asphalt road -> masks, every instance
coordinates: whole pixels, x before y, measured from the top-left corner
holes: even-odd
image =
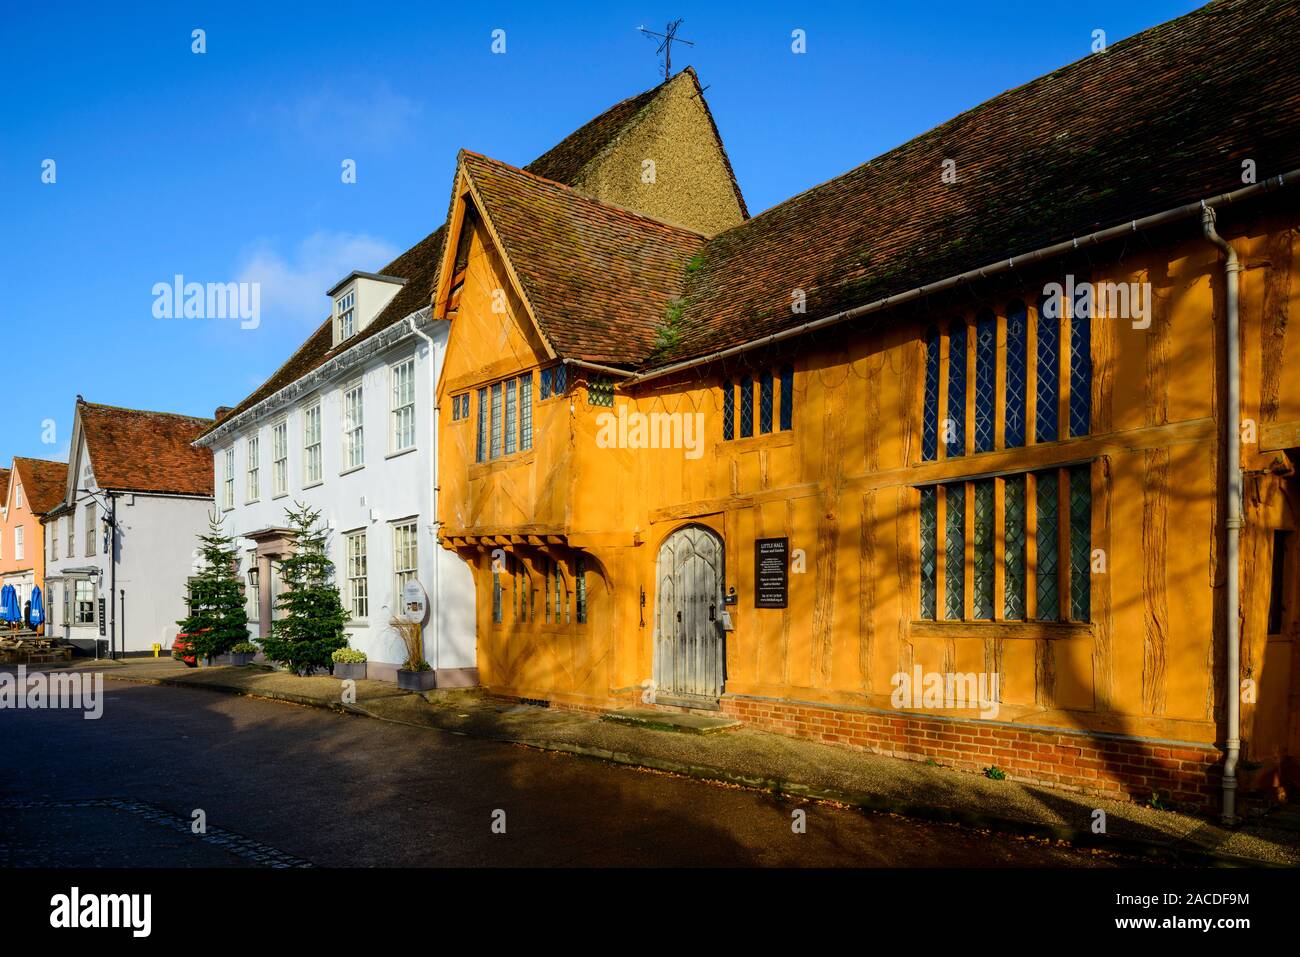
[[[76,711],[0,710],[0,867],[47,866],[702,866],[1125,866],[1125,858],[820,804],[790,802],[767,794],[435,731],[419,730],[314,709],[203,691],[107,682],[103,717],[87,721]],[[197,809],[206,816],[207,834],[196,837],[189,826]],[[806,813],[806,833],[792,831],[795,811]]]

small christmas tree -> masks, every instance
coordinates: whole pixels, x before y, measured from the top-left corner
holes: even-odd
[[[350,619],[343,607],[337,585],[333,581],[333,564],[326,554],[326,530],[317,527],[320,512],[297,502],[295,508],[285,508],[289,524],[293,530],[294,552],[278,563],[283,589],[276,604],[284,616],[273,622],[271,635],[260,642],[268,659],[285,664],[295,673],[305,674],[315,667],[330,667],[334,650],[348,645],[343,625]]]
[[[176,623],[192,644],[196,657],[211,657],[229,652],[235,645],[248,640],[247,615],[242,584],[237,568],[237,545],[234,538],[222,532],[222,518],[214,514],[209,517],[209,533],[198,536],[203,567],[190,583],[189,616]]]

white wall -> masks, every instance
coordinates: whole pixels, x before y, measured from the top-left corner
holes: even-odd
[[[367,538],[369,615],[348,625],[349,645],[365,652],[372,662],[400,665],[405,657],[403,643],[389,624],[398,607],[393,568],[393,522],[414,517],[418,531],[418,577],[430,597],[431,617],[425,631],[425,657],[436,669],[475,667],[474,590],[467,565],[437,543],[433,530],[430,454],[431,377],[441,368],[446,340],[446,323],[436,323],[434,360],[423,340],[410,335],[381,355],[372,357],[358,369],[346,371],[289,406],[262,414],[232,437],[223,435],[213,446],[217,502],[222,503],[225,450],[233,446],[235,454],[235,507],[223,511],[226,533],[243,536],[269,528],[288,526],[285,508],[302,502],[321,512],[321,521],[330,528],[329,548],[344,605],[348,607],[344,533],[365,529]],[[415,356],[415,449],[396,453],[391,448],[391,366]],[[363,467],[344,472],[342,393],[360,377],[363,383],[365,440]],[[322,411],[322,483],[304,489],[303,411],[319,398]],[[283,419],[288,423],[288,492],[273,498],[273,425]],[[258,501],[246,501],[247,439],[255,433],[260,439],[260,475]],[[241,543],[241,573],[247,572],[254,543],[244,538]]]
[[[126,493],[117,497],[116,517],[118,522],[116,583],[118,652],[149,652],[155,642],[161,645],[161,655],[169,655],[172,641],[179,630],[175,623],[186,615],[187,581],[192,572],[197,535],[206,529],[212,503],[205,499]],[[74,512],[46,526],[58,536],[58,559],[47,563],[46,619],[52,618],[54,635],[67,638],[84,650],[92,650],[99,635],[99,624],[75,626],[65,612],[65,595],[72,587],[72,582],[55,580],[70,569],[89,569],[96,585],[96,614],[100,596],[106,600],[105,642],[99,648],[107,653],[113,605],[109,595],[114,573],[100,533],[96,533],[95,555],[86,556],[85,505],[92,499],[81,492]],[[96,492],[101,507],[106,498],[84,468],[87,461],[84,444],[72,461],[80,476],[77,488]],[[74,555],[67,556],[67,523],[73,521]],[[98,506],[95,513],[101,528],[105,512]]]

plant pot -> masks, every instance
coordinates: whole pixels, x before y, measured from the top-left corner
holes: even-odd
[[[252,663],[257,653],[251,652],[238,653],[232,652],[224,657],[229,665],[238,667],[248,665]]]
[[[333,666],[335,678],[344,679],[362,680],[366,678],[367,670],[367,662],[353,663],[348,663],[336,662]]]
[[[432,669],[421,671],[414,671],[400,668],[397,672],[397,684],[400,689],[410,691],[419,692],[436,689],[436,673]]]

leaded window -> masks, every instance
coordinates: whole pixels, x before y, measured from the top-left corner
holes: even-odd
[[[517,440],[517,404],[516,381],[512,379],[505,382],[505,391],[504,454],[508,455],[516,452]]]
[[[1059,507],[1058,474],[1054,471],[1036,474],[1036,516],[1037,524],[1035,537],[1037,557],[1036,577],[1037,583],[1037,618],[1041,620],[1058,620],[1060,616],[1059,553]]]
[[[754,422],[753,417],[753,380],[748,376],[744,376],[740,382],[740,437],[749,437],[753,435]]]
[[[724,440],[732,440],[734,436],[734,386],[729,379],[723,382],[722,411],[723,418],[722,431]]]
[[[1059,365],[1060,305],[1059,298],[1045,297],[1040,308],[1037,326],[1037,336],[1036,438],[1038,442],[1055,441],[1058,437],[1059,401]]]
[[[919,620],[1026,621],[1030,570],[1028,558],[1033,541],[1036,621],[1090,621],[1091,465],[1084,465],[919,487]],[[966,555],[970,554],[972,587],[969,606],[966,601]],[[997,577],[999,539],[1003,546],[1001,582]],[[997,510],[998,483],[1002,486],[1003,509]],[[943,600],[937,596],[939,577],[943,579]],[[938,556],[943,555],[943,576],[938,573]],[[944,519],[939,520],[939,502],[943,503]]]
[[[974,575],[973,618],[990,620],[994,618],[994,573],[995,495],[994,479],[986,479],[974,483]]]
[[[951,620],[961,620],[964,616],[965,501],[965,486],[962,482],[944,486],[945,492],[945,617]]]
[[[997,330],[996,318],[991,311],[984,310],[977,319],[975,329],[976,342],[975,351],[976,366],[975,375],[975,452],[982,452],[994,450],[995,436]]]
[[[1004,540],[1005,562],[1004,587],[1004,618],[1008,620],[1021,620],[1025,618],[1026,552],[1026,525],[1025,476],[1009,476],[1004,482]]]
[[[771,370],[763,370],[759,377],[759,426],[761,435],[771,433],[773,426],[773,406],[774,378]]]
[[[925,372],[923,399],[922,460],[933,461],[937,456],[939,405],[940,341],[938,330],[932,328],[926,333]]]
[[[948,403],[945,424],[947,455],[951,457],[964,455],[966,450],[965,433],[965,408],[967,357],[967,337],[965,325],[959,322],[951,325],[949,339],[948,382]]]
[[[495,383],[491,387],[490,458],[498,458],[502,453],[502,383]]]
[[[1006,326],[1005,400],[1004,423],[1004,448],[1022,447],[1025,443],[1025,429],[1027,373],[1028,319],[1026,307],[1023,302],[1015,301],[1007,307]]]
[[[937,532],[937,495],[935,486],[920,488],[920,565],[921,577],[920,600],[920,619],[933,621],[936,617]]]
[[[1080,465],[1069,469],[1070,533],[1070,616],[1072,620],[1085,621],[1090,618],[1091,554],[1091,471],[1089,465]]]
[[[1070,329],[1070,380],[1069,421],[1070,435],[1074,437],[1085,436],[1090,432],[1091,418],[1091,310],[1085,301],[1071,318]]]
[[[587,602],[586,569],[585,557],[579,555],[575,560],[575,587],[576,621],[580,623],[587,623]]]
[[[532,448],[532,374],[528,373],[519,378],[519,404],[520,430],[519,447],[522,452]]]
[[[476,462],[482,462],[486,460],[486,432],[488,416],[487,397],[487,388],[479,388],[477,391],[478,409],[476,443]]]

